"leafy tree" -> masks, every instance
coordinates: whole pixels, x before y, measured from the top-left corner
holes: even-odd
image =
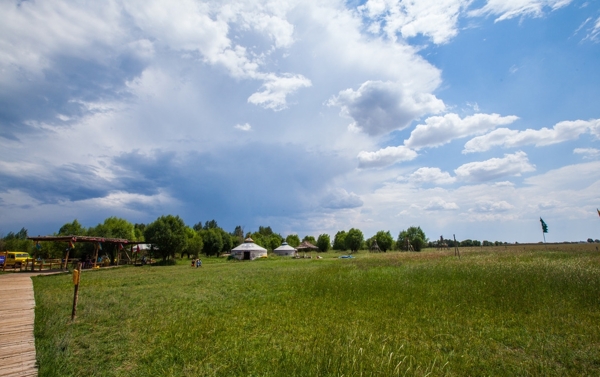
[[[397,248],[400,250],[407,250],[406,238],[409,239],[414,251],[421,251],[423,245],[427,243],[428,240],[420,226],[416,227],[412,226],[405,230],[401,231],[398,237],[397,242]]]
[[[300,244],[300,240],[297,234],[291,234],[286,237],[286,242],[291,246],[295,248],[296,247]]]
[[[166,215],[168,216],[162,216],[147,226],[144,233],[145,240],[158,248],[157,253],[165,262],[168,257],[173,257],[176,253],[180,253],[185,249],[187,240],[186,238],[185,225],[182,219],[178,216]]]
[[[0,250],[29,252],[35,251],[33,247],[33,242],[27,239],[28,235],[28,231],[23,227],[18,233],[10,232],[2,239],[2,246]]]
[[[310,236],[308,235],[304,237],[302,241],[304,242],[305,241],[310,243],[316,246],[315,243],[316,245],[316,241],[314,237],[315,236]]]
[[[281,245],[283,241],[283,237],[279,234],[273,233],[268,238],[268,245],[267,249],[272,250],[273,250]]]
[[[237,226],[236,226],[234,230],[233,235],[237,237],[242,238],[244,237],[244,234],[243,227],[239,225]]]
[[[474,246],[473,241],[471,239],[467,239],[460,242],[460,246],[465,247],[469,247]]]
[[[379,247],[381,251],[386,252],[389,250],[391,250],[394,242],[393,238],[389,230],[386,232],[382,230],[382,231],[377,232],[374,238],[376,240]]]
[[[327,234],[323,234],[319,235],[317,240],[316,242],[316,246],[319,247],[319,251],[323,252],[327,252],[331,247],[330,236]]]
[[[192,229],[196,231],[197,232],[198,232],[203,229],[203,225],[201,221],[199,221],[199,222],[193,225]]]
[[[131,240],[135,239],[135,233],[133,224],[124,219],[116,217],[110,217],[105,219],[103,223],[96,226],[88,231],[89,235],[107,238],[115,238]],[[103,245],[103,250],[109,257],[113,264],[118,250],[119,245],[113,244]],[[86,252],[91,253],[91,244],[86,244]]]
[[[141,224],[135,223],[134,226],[134,236],[136,241],[144,241],[144,237],[143,234],[146,227],[146,224],[140,223]]]
[[[347,248],[345,242],[346,237],[347,233],[346,232],[342,230],[337,232],[334,238],[333,247],[334,250],[343,251],[347,250]]]
[[[364,238],[363,234],[359,229],[351,228],[346,235],[345,240],[345,244],[347,249],[349,249],[353,252],[354,252],[358,251],[361,247],[363,243]]]
[[[205,255],[210,256],[215,255],[218,257],[221,253],[223,249],[223,241],[220,229],[214,228],[209,229],[205,229],[202,233],[204,246],[203,249]]]
[[[62,226],[59,230],[59,235],[64,236],[74,235],[77,236],[82,236],[86,234],[86,231],[78,221],[76,218],[72,223],[67,223]]]
[[[229,252],[234,246],[233,247],[234,242],[233,238],[231,235],[221,228],[217,228],[220,232],[223,243],[223,245],[219,254],[219,256],[221,252]]]
[[[273,232],[270,226],[265,227],[261,226],[259,226],[259,231],[257,232],[264,236],[269,236],[273,234]]]
[[[204,229],[206,230],[210,229],[214,229],[218,228],[218,226],[217,221],[213,219],[214,220],[207,221],[205,222]]]
[[[197,257],[202,251],[203,247],[203,241],[201,236],[193,229],[187,226],[185,227],[186,241],[186,245],[181,254],[182,259],[184,254],[188,257],[193,256]]]

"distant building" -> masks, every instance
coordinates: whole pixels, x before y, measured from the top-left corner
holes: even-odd
[[[279,256],[295,256],[297,252],[297,251],[294,247],[290,246],[287,242],[283,242],[281,246],[273,250],[274,253]]]
[[[264,248],[254,243],[254,241],[249,236],[244,242],[244,243],[232,249],[231,254],[234,257],[239,260],[252,260],[263,257],[267,257],[267,249]]]

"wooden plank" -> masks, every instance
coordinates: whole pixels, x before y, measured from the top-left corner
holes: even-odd
[[[34,310],[35,306],[32,281],[29,274],[10,274],[0,275],[0,318],[2,318],[2,326],[0,326],[0,377],[37,376],[35,342],[33,331],[35,316]]]

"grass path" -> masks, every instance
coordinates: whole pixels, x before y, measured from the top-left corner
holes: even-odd
[[[90,272],[82,276],[77,322],[69,323],[72,284],[68,276],[34,278],[37,305],[35,334],[41,376],[95,375],[100,376],[223,376],[484,375],[598,375],[600,371],[600,256],[594,251],[478,251],[464,251],[460,260],[445,252],[362,254],[353,260],[338,260],[332,252],[322,260],[272,259],[245,263],[206,259],[202,269],[191,269],[187,263],[169,267],[143,267]]]

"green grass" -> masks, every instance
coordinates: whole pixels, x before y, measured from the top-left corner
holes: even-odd
[[[594,250],[541,249],[531,246],[525,250],[507,248],[462,250],[460,261],[449,252],[360,254],[354,260],[339,260],[336,253],[328,252],[323,260],[270,259],[250,262],[226,262],[221,259],[203,258],[203,269],[190,268],[187,261],[168,267],[133,267],[87,272],[82,275],[77,320],[70,323],[73,288],[71,276],[34,277],[36,305],[35,337],[40,376],[311,376],[478,375],[596,375],[600,374],[600,255]]]

